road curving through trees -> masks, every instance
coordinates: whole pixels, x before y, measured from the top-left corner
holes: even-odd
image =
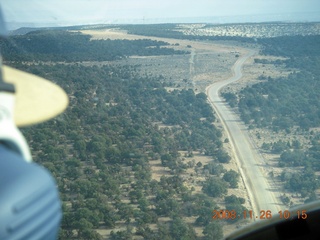
[[[280,209],[281,205],[278,198],[274,194],[275,190],[268,180],[268,177],[263,173],[263,169],[266,165],[262,157],[252,143],[245,126],[238,116],[227,104],[220,95],[220,90],[225,86],[242,78],[242,68],[247,59],[248,59],[257,53],[253,50],[248,50],[244,55],[240,56],[232,68],[233,75],[230,78],[216,82],[207,87],[206,92],[211,105],[218,116],[225,130],[230,141],[235,159],[236,159],[239,170],[247,190],[254,217],[253,220],[260,219],[266,219],[270,215],[266,216],[267,211],[273,215],[277,214]]]

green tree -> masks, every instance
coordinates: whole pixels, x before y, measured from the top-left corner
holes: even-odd
[[[206,194],[212,197],[219,197],[227,193],[227,183],[224,181],[216,177],[209,177],[204,183],[202,189]]]
[[[204,169],[208,170],[210,174],[219,176],[220,174],[225,172],[226,171],[223,166],[222,164],[218,164],[213,161],[209,162],[206,166],[205,164]]]
[[[88,240],[86,239],[95,240],[101,240],[103,239],[101,235],[99,234],[94,230],[86,228],[87,229],[82,229],[78,231],[78,237],[76,238],[83,240]]]
[[[226,196],[225,199],[225,203],[228,204],[243,204],[245,203],[245,199],[240,197],[236,197],[233,193],[231,196]]]
[[[211,222],[212,220],[212,214],[211,214],[213,210],[212,210],[213,208],[206,206],[200,206],[199,208],[198,206],[197,212],[198,216],[195,222],[195,225],[198,226],[205,226]]]
[[[206,239],[210,240],[212,239],[216,239],[218,240],[223,238],[223,234],[222,227],[218,221],[216,220],[210,223],[204,228],[203,233],[204,234]]]
[[[229,211],[234,211],[236,212],[238,216],[237,216],[233,219],[228,219],[229,222],[234,223],[238,221],[243,218],[242,213],[246,210],[247,212],[247,209],[242,205],[238,203],[230,203],[226,204],[226,209]],[[238,217],[239,215],[240,217],[240,218]]]
[[[229,183],[231,188],[237,188],[238,186],[239,175],[236,171],[232,170],[230,170],[226,172],[223,177],[224,180]]]
[[[90,222],[83,218],[81,218],[78,222],[77,227],[78,231],[78,235],[77,238],[80,239],[86,240],[87,239],[91,239],[98,240],[102,239],[101,235],[100,235],[95,231],[91,228],[93,228],[93,226]]]
[[[273,143],[272,150],[274,153],[278,153],[278,154],[283,152],[284,151],[288,149],[288,147],[286,143],[284,141],[280,140],[278,141]]]
[[[216,154],[216,156],[217,160],[221,163],[226,163],[230,162],[231,158],[224,150],[220,149],[219,149]]]
[[[306,159],[305,153],[303,151],[299,150],[293,150],[295,151],[286,150],[288,151],[284,151],[280,156],[279,166],[301,166],[304,164],[304,160]]]
[[[127,231],[116,231],[118,232],[111,231],[109,240],[131,240],[132,238],[132,232],[129,230],[125,230]]]
[[[187,240],[196,239],[196,235],[194,229],[183,221],[180,217],[174,217],[171,223],[169,228],[170,232],[170,236],[171,235],[173,239],[183,239]]]

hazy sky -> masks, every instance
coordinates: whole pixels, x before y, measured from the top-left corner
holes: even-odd
[[[320,11],[320,0],[191,0],[93,0],[0,0],[1,5],[6,19],[6,21],[42,23],[44,22],[69,23],[76,23],[80,24],[87,23],[106,23],[114,21],[124,21],[132,19],[144,19],[146,20],[159,18],[163,19],[167,18],[198,17],[220,17],[227,16],[276,14],[280,15]]]

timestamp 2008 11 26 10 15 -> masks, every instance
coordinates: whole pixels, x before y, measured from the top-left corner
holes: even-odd
[[[238,212],[234,210],[213,210],[212,213],[212,219],[227,219],[231,220],[243,218],[242,219],[272,219],[272,217],[277,217],[280,219],[293,219],[291,218],[295,217],[298,219],[307,219],[308,216],[306,210],[300,210],[292,211],[286,210],[282,211],[282,210],[278,211],[277,214],[273,215],[273,213],[269,210],[260,210],[260,211],[259,215],[254,215],[252,210],[245,210],[241,212]]]

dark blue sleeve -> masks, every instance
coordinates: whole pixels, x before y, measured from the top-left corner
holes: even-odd
[[[42,167],[34,163],[28,163],[20,156],[0,144],[0,239],[56,239],[62,215],[60,202],[58,192],[55,181],[51,176],[49,172]]]

